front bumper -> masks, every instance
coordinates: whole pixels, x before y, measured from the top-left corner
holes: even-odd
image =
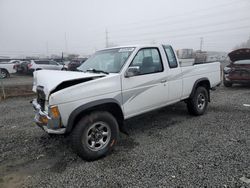
[[[222,81],[227,82],[238,84],[250,84],[250,79],[235,79],[231,77],[227,74],[224,75],[224,80]]]
[[[49,134],[63,134],[66,132],[66,128],[62,127],[61,123],[61,119],[59,118],[56,119],[54,118],[48,113],[44,111],[42,111],[40,104],[39,105],[36,99],[32,100],[31,102],[35,112],[35,115],[34,120],[36,124],[46,132]]]

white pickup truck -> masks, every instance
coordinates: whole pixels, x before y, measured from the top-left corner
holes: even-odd
[[[10,76],[10,74],[15,73],[16,73],[16,71],[14,67],[16,64],[16,63],[20,63],[19,62],[18,60],[12,60],[8,62],[4,62],[0,63],[0,78],[6,78]]]
[[[170,45],[135,45],[105,49],[97,52],[83,64],[78,68],[80,72],[71,72],[44,70],[34,72],[34,80],[33,91],[37,93],[37,99],[31,101],[36,113],[34,122],[49,134],[70,134],[72,141],[72,145],[79,156],[86,160],[95,160],[108,154],[114,147],[117,141],[119,132],[124,130],[123,123],[126,119],[181,101],[185,101],[189,112],[194,115],[202,115],[206,110],[210,97],[210,91],[220,84],[221,80],[221,70],[220,63],[218,62],[181,67],[177,59],[174,51]]]

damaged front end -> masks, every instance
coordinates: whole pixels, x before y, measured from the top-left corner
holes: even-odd
[[[32,100],[31,102],[33,106],[35,112],[35,116],[34,120],[36,124],[46,132],[50,134],[64,134],[66,130],[66,128],[62,126],[61,116],[59,110],[57,106],[50,106],[47,104],[46,103],[46,98],[45,94],[43,90],[43,87],[39,86],[37,88],[37,99]]]
[[[36,124],[49,134],[64,134],[66,130],[65,125],[63,125],[61,115],[58,106],[49,102],[50,96],[57,92],[76,85],[96,79],[101,78],[105,76],[105,74],[81,73],[83,72],[68,72],[66,73],[63,71],[39,70],[41,71],[34,71],[33,90],[37,94],[37,98],[31,101],[33,107],[35,112],[35,116],[34,120]]]

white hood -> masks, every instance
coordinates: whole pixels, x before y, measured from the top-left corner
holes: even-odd
[[[64,71],[46,70],[39,70],[41,71],[36,71],[32,74],[34,75],[33,82],[33,91],[36,92],[37,86],[43,86],[44,88],[44,92],[46,96],[47,100],[51,91],[55,89],[58,85],[66,81],[70,81],[82,79],[87,78],[89,78],[102,77],[106,75],[104,74],[87,73],[79,72]]]

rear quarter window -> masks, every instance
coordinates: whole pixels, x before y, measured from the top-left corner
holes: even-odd
[[[174,52],[171,46],[167,45],[163,45],[164,50],[167,57],[169,66],[170,68],[174,68],[178,67],[178,65],[176,57]]]

